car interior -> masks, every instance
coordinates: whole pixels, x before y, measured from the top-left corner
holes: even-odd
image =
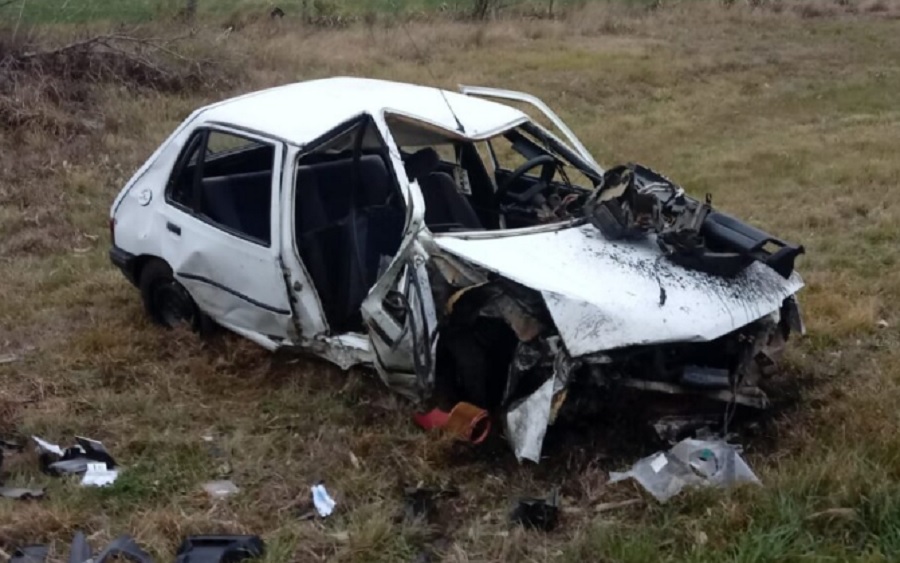
[[[468,141],[399,116],[389,116],[387,120],[393,137],[400,147],[409,181],[417,181],[425,202],[425,223],[435,233],[527,227],[567,219],[600,181],[598,174],[564,146],[552,139],[541,138],[540,129],[528,124],[504,132],[485,141],[477,142]]]
[[[273,145],[213,130],[200,130],[189,141],[179,160],[168,187],[167,196],[170,200],[198,216],[213,223],[231,233],[267,245],[271,238],[271,189],[275,150]]]
[[[388,156],[387,149],[370,119],[366,117],[338,131],[320,146],[300,157],[296,168],[295,233],[299,253],[314,283],[332,333],[359,331],[363,328],[360,312],[361,304],[386,264],[398,251],[406,218],[404,205]]]

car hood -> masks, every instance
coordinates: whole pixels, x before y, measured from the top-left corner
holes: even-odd
[[[565,226],[554,230],[536,230],[514,233],[441,236],[435,238],[436,244],[445,251],[541,293],[551,316],[571,356],[575,357],[625,346],[713,340],[779,310],[784,299],[798,291],[804,283],[796,272],[787,280],[765,265],[755,262],[734,278],[724,278],[684,268],[669,261],[660,251],[653,236],[637,241],[609,241],[591,224]]]

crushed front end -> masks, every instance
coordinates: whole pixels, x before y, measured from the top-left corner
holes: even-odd
[[[448,405],[465,400],[491,412],[500,421],[517,458],[539,462],[544,435],[562,411],[623,391],[645,395],[648,403],[667,397],[677,397],[668,429],[664,420],[661,432],[678,432],[676,417],[711,416],[727,422],[736,408],[767,409],[770,401],[759,385],[773,373],[788,337],[805,332],[795,294],[804,285],[792,265],[802,249],[713,210],[710,203],[693,200],[671,182],[643,168],[631,167],[617,173],[624,188],[613,190],[611,197],[587,199],[581,220],[504,235],[442,236],[432,240],[429,272],[436,303],[443,304],[435,350],[434,403]]]

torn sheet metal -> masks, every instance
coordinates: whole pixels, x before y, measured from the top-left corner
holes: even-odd
[[[548,426],[554,423],[567,394],[568,383],[577,365],[562,348],[558,348],[554,360],[554,369],[553,376],[549,378],[534,392],[513,404],[507,411],[505,418],[506,434],[518,461],[525,459],[539,463],[543,441]]]
[[[659,452],[638,461],[627,472],[610,472],[610,484],[632,478],[660,502],[665,502],[689,486],[710,486],[727,487],[742,482],[760,484],[759,480],[739,454],[739,447],[720,441],[707,441],[691,439],[685,439],[666,452]]]
[[[459,236],[441,235],[435,237],[435,243],[446,251],[541,292],[555,324],[570,354],[574,357],[631,345],[707,341],[720,337],[780,309],[784,300],[804,286],[797,272],[787,280],[763,264],[755,262],[731,279],[683,268],[665,259],[661,254],[653,236],[634,241],[609,241],[591,224],[567,224],[556,230],[539,230],[531,232]]]
[[[517,460],[527,459],[536,463],[540,462],[540,455],[543,441],[550,418],[554,383],[554,379],[550,378],[533,393],[512,406],[507,412],[505,418],[507,436],[513,448]]]

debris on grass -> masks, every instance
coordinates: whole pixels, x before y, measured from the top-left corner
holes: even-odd
[[[704,430],[711,431],[707,430],[717,423],[716,417],[703,415],[669,415],[660,418],[653,422],[652,426],[659,439],[671,445],[676,444],[683,439],[690,436],[698,437]]]
[[[409,521],[421,518],[427,521],[431,520],[437,512],[436,501],[443,498],[458,497],[459,491],[453,488],[429,487],[418,486],[407,488],[404,492],[404,518]]]
[[[79,531],[74,535],[70,548],[68,563],[83,563],[92,559],[92,550],[88,541],[84,533]]]
[[[240,490],[231,480],[218,480],[205,483],[203,487],[207,494],[214,499],[223,499],[238,493]]]
[[[246,560],[259,558],[263,556],[265,551],[264,542],[256,535],[204,535],[202,536],[191,536],[185,539],[177,552],[175,563],[235,563]]]
[[[152,559],[129,535],[124,535],[118,537],[103,550],[93,561],[95,563],[103,563],[109,561],[133,561],[137,563],[152,563]]]
[[[414,415],[414,420],[417,425],[426,430],[442,429],[466,441],[476,444],[482,443],[490,433],[491,425],[489,415],[487,411],[470,403],[460,402],[448,412],[436,408],[426,413],[418,413]]]
[[[100,471],[100,466],[105,466],[104,471],[116,473],[115,469],[118,465],[101,442],[83,437],[75,437],[76,444],[63,450],[59,445],[48,442],[34,435],[33,440],[37,444],[42,471],[54,476],[81,474],[88,472],[89,466],[93,464],[99,464],[93,468],[95,472]],[[109,479],[109,472],[104,477]]]
[[[28,500],[39,499],[43,497],[45,493],[44,488],[28,488],[8,487],[4,486],[0,488],[0,496],[11,499],[20,500]]]
[[[114,483],[118,477],[118,471],[114,469],[109,469],[105,463],[89,463],[82,479],[81,486],[92,486],[103,487]]]
[[[49,548],[45,545],[32,545],[16,549],[12,556],[11,556],[8,563],[43,563],[47,558],[49,554]]]
[[[94,558],[91,547],[85,535],[81,532],[76,532],[71,545],[68,563],[102,563],[116,561],[131,561],[137,563],[153,563],[152,559],[129,535],[122,535],[115,539],[102,551]]]
[[[626,472],[610,472],[610,484],[631,478],[636,481],[658,501],[665,502],[682,491],[686,486],[704,486],[708,485],[727,487],[743,482],[760,484],[759,480],[739,454],[740,448],[722,441],[710,441],[691,439],[685,439],[666,452],[659,452],[638,461]]]
[[[320,517],[325,518],[332,514],[336,505],[336,503],[325,488],[323,484],[320,483],[315,485],[311,488],[311,492],[314,505]]]
[[[521,498],[510,514],[511,521],[522,525],[526,528],[547,531],[552,531],[558,525],[559,517],[559,491],[555,489],[545,498]]]

